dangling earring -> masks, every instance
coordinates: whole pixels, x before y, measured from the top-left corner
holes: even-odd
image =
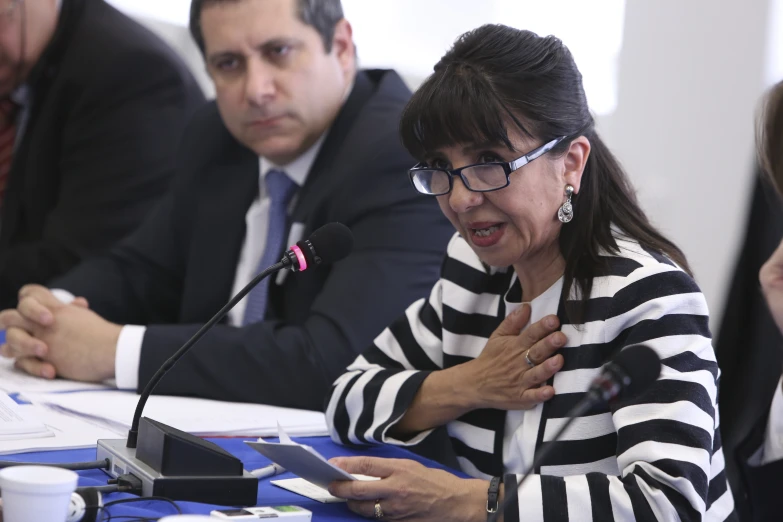
[[[566,223],[570,222],[573,218],[572,196],[574,191],[574,187],[570,185],[566,185],[565,189],[565,193],[567,197],[567,201],[559,208],[558,213],[558,218],[562,223]]]

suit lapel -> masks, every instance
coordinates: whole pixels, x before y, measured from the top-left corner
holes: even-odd
[[[258,193],[259,173],[258,158],[250,151],[231,139],[231,146],[227,145],[221,160],[211,167],[215,172],[209,176],[205,188],[200,191],[198,219],[193,229],[199,231],[193,242],[191,259],[195,259],[191,277],[206,278],[212,282],[208,285],[194,281],[185,287],[196,288],[208,286],[214,290],[207,300],[202,296],[185,305],[189,315],[196,312],[196,307],[202,316],[212,314],[230,298],[237,266],[246,232],[245,214]],[[300,191],[291,218],[291,223],[304,223],[303,236],[312,232],[311,214],[326,191],[320,189],[329,185],[332,178],[329,173],[332,169],[346,139],[362,109],[372,97],[375,89],[374,81],[366,71],[358,73],[351,93],[332,126],[309,173],[305,184]],[[270,299],[274,301],[280,289],[280,285],[272,284],[270,288]]]
[[[314,215],[325,194],[329,193],[329,184],[334,182],[335,176],[331,175],[347,137],[361,111],[372,96],[375,89],[372,80],[367,72],[361,71],[357,75],[351,93],[341,109],[332,125],[308,174],[305,184],[299,191],[286,234],[290,237],[292,227],[296,226],[301,233],[301,237],[307,237],[316,228],[325,224],[325,216]],[[267,310],[267,318],[274,318],[280,315],[280,307],[283,295],[291,278],[284,275],[272,282],[269,291],[269,306]]]
[[[310,214],[323,192],[319,188],[329,184],[331,176],[328,174],[334,167],[335,162],[349,133],[353,127],[356,119],[364,106],[372,97],[374,89],[373,83],[368,74],[363,71],[357,73],[352,91],[332,125],[308,174],[307,180],[298,195],[297,202],[292,215],[292,222],[307,223]],[[311,231],[306,229],[305,234]]]
[[[194,236],[189,257],[191,264],[188,275],[189,283],[184,286],[194,291],[192,296],[184,301],[183,317],[210,317],[230,298],[238,262],[245,236],[247,211],[259,192],[259,162],[257,156],[232,140],[232,145],[227,147],[221,159],[211,166],[199,191],[196,216],[192,228]]]

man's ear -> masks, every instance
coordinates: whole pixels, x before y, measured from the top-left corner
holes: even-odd
[[[341,65],[344,72],[348,73],[352,76],[356,68],[356,52],[351,24],[345,19],[341,19],[336,25],[332,42],[332,48],[331,52],[335,53]]]

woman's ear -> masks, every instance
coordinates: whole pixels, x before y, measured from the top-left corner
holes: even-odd
[[[564,179],[567,184],[574,186],[574,194],[579,193],[582,175],[588,159],[591,149],[591,145],[588,139],[584,136],[580,136],[571,141],[569,148],[563,157],[565,166]]]

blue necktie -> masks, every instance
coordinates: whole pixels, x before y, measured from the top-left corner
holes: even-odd
[[[286,231],[288,206],[298,186],[283,171],[273,170],[267,173],[265,180],[269,202],[268,227],[264,252],[255,271],[256,275],[270,266],[278,262],[282,256],[284,245],[284,236]],[[270,279],[272,275],[258,284],[246,297],[246,307],[243,319],[243,326],[263,320],[266,312]]]

